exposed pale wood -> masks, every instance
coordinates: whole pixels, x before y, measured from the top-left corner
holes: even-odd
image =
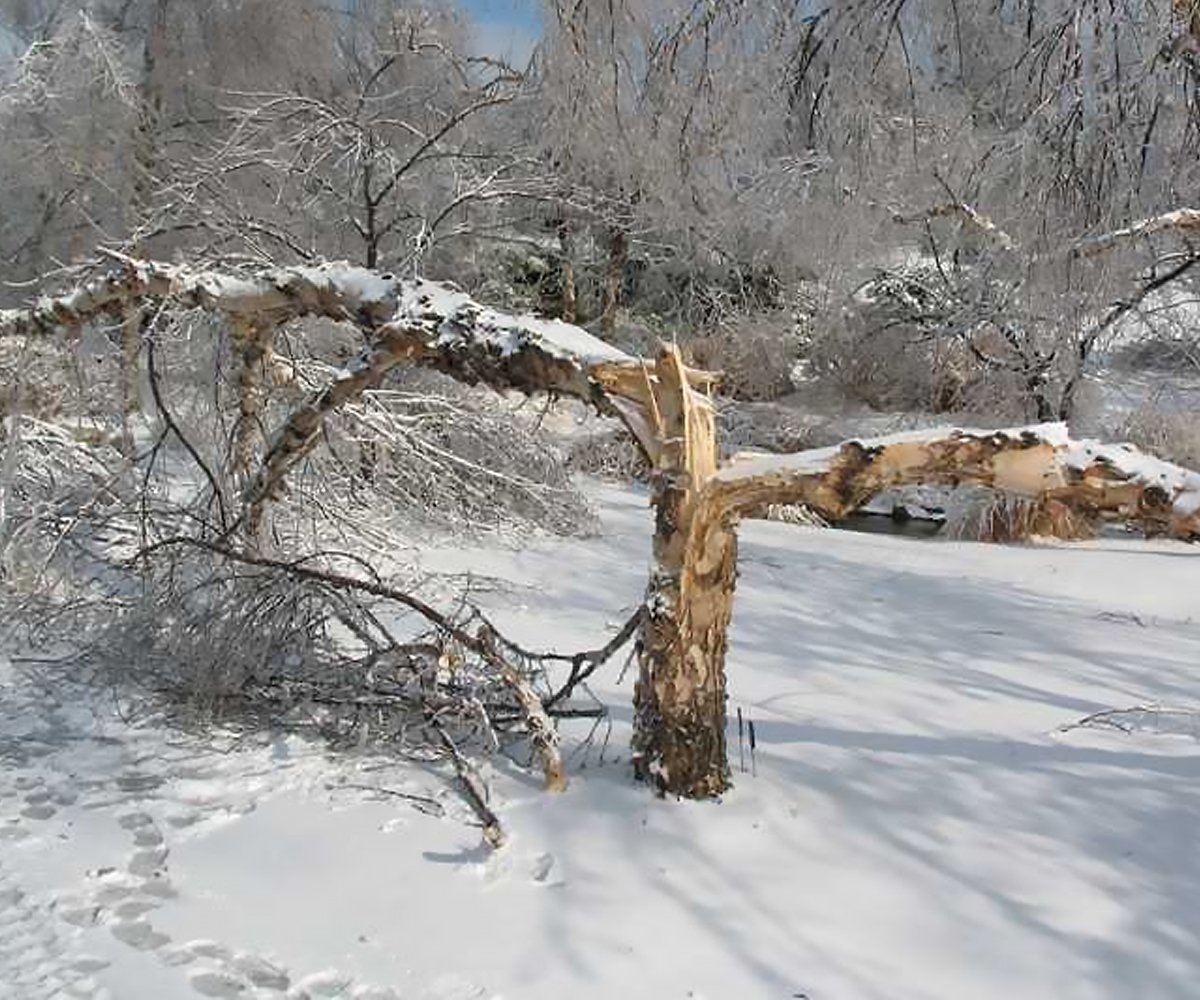
[[[705,488],[716,469],[715,413],[710,398],[693,390],[677,347],[668,347],[658,356],[654,408],[662,437],[655,486],[656,527],[653,544],[653,565],[639,641],[639,675],[635,690],[634,762],[638,774],[666,792],[694,797],[716,796],[727,786],[724,657],[736,569],[736,537],[723,513],[705,502]]]
[[[952,201],[912,215],[898,212],[893,213],[893,221],[907,225],[926,222],[939,218],[957,216],[997,243],[1003,250],[1012,251],[1017,248],[1016,242],[991,219],[964,202]]]
[[[1120,520],[1152,535],[1163,534],[1182,539],[1200,537],[1200,511],[1175,503],[1179,498],[1158,479],[1127,472],[1102,452],[1086,463],[1070,457],[1069,446],[1044,439],[1033,429],[1004,432],[957,432],[938,438],[887,443],[849,442],[819,460],[805,462],[802,456],[781,457],[774,469],[768,461],[737,462],[723,469],[712,485],[722,507],[735,517],[751,516],[771,504],[804,503],[831,520],[844,516],[884,489],[917,484],[976,484],[1059,506],[1087,519]]]

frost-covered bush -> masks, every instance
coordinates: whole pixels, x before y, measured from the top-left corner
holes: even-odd
[[[44,339],[0,338],[0,420],[16,412],[44,419],[60,414],[67,402],[78,395],[78,385],[72,385],[71,375],[74,365],[69,352],[61,346]]]
[[[833,444],[844,438],[828,420],[789,406],[785,403],[767,402],[745,402],[726,400],[718,404],[721,446],[728,453],[744,450],[759,450],[780,453],[792,453]]]
[[[735,399],[749,401],[767,401],[776,399],[793,391],[792,373],[801,351],[801,336],[791,315],[779,313],[738,317],[721,324],[715,331],[685,341],[684,347],[692,363],[698,367],[722,373],[720,393]]]
[[[563,536],[591,532],[597,524],[591,507],[572,482],[566,456],[537,425],[534,414],[510,408],[492,391],[466,387],[438,373],[414,368],[397,371],[381,388],[369,391],[329,419],[327,434],[330,447],[313,455],[306,482],[328,501],[332,494],[341,497],[342,515],[355,519],[377,518],[382,525],[456,532],[545,530]]]
[[[966,347],[946,334],[945,326],[955,306],[946,288],[922,268],[909,268],[882,272],[858,288],[842,306],[826,315],[826,327],[816,335],[808,360],[811,372],[837,384],[848,398],[879,410],[928,410],[940,412],[959,408],[971,372]]]
[[[1200,414],[1160,409],[1149,404],[1128,415],[1117,429],[1115,436],[1128,441],[1140,449],[1173,463],[1200,470]]]
[[[571,471],[605,480],[623,483],[647,481],[651,473],[649,465],[631,433],[621,428],[611,428],[576,437],[568,444],[567,465]]]
[[[1050,396],[1047,383],[1062,378],[1049,362],[1057,353],[1037,340],[1043,333],[1029,328],[1008,297],[1011,290],[1004,284],[964,268],[945,273],[923,262],[880,271],[838,304],[831,305],[815,325],[811,348],[805,357],[808,374],[838,387],[847,399],[881,411],[951,412],[980,414],[989,420],[1021,420],[1034,417]]]
[[[27,416],[10,415],[0,422],[0,579],[22,591],[51,586],[55,574],[45,575],[52,560],[69,576],[81,555],[88,563],[87,548],[98,534],[112,531],[123,507],[127,508],[129,480],[122,476],[126,466],[117,448],[106,442],[81,438],[77,431]]]

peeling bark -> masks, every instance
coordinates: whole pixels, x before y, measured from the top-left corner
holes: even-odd
[[[652,407],[660,443],[655,489],[656,525],[653,546],[653,566],[639,642],[639,675],[635,690],[634,765],[639,778],[653,782],[661,791],[698,798],[720,794],[729,784],[725,745],[725,687],[724,658],[736,571],[736,536],[722,510],[706,502],[705,486],[717,470],[714,410],[710,399],[692,389],[677,347],[660,353]]]
[[[1165,535],[1186,540],[1200,537],[1200,476],[1159,461],[1139,469],[1144,457],[1127,446],[1082,446],[1066,440],[1049,440],[1037,427],[1012,431],[981,432],[955,431],[925,440],[847,443],[834,450],[733,463],[720,471],[711,486],[720,506],[738,516],[753,516],[768,504],[803,503],[830,519],[842,518],[885,489],[914,484],[981,485],[1036,501],[1046,508],[1039,526],[1048,529],[1064,521],[1066,511],[1089,520],[1117,520],[1138,528],[1148,535]]]
[[[265,388],[270,376],[271,350],[274,328],[268,325],[260,325],[246,321],[234,323],[234,340],[239,359],[238,383],[239,417],[235,429],[232,460],[235,473],[245,479],[249,478],[255,465],[256,444],[262,437]]]

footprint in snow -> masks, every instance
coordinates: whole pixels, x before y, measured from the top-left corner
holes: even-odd
[[[233,968],[254,986],[263,989],[286,991],[290,985],[290,977],[284,969],[258,956],[242,952],[235,957],[232,964]]]
[[[159,846],[135,851],[130,859],[127,869],[132,875],[148,878],[163,874],[168,853],[167,848]]]
[[[123,829],[127,831],[135,831],[154,826],[154,820],[150,815],[144,812],[137,811],[125,814],[118,818],[118,825]]]
[[[149,951],[159,949],[168,944],[171,940],[168,936],[155,930],[148,920],[119,920],[111,925],[111,934],[121,942],[141,951]]]
[[[53,792],[42,785],[29,791],[23,796],[24,806],[21,810],[21,815],[27,819],[44,820],[52,818],[58,810],[53,801]]]
[[[535,857],[530,867],[530,877],[534,882],[542,884],[562,884],[561,881],[551,883],[550,879],[555,867],[555,856],[550,853],[544,853]]]
[[[222,998],[235,997],[245,992],[247,985],[243,979],[218,967],[193,970],[188,975],[189,982],[193,990],[205,996]]]
[[[116,786],[123,792],[130,793],[135,796],[144,794],[155,790],[165,783],[161,776],[150,773],[140,772],[126,772],[116,778]]]
[[[348,997],[353,978],[332,969],[315,973],[305,977],[297,982],[295,992],[299,997],[316,999]]]
[[[72,952],[71,937],[63,937],[54,900],[28,895],[0,864],[0,995],[7,997],[102,997],[107,995],[91,978],[91,974],[108,965],[104,960]]]

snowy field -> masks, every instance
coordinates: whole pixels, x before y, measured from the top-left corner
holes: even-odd
[[[482,849],[468,810],[437,774],[368,754],[331,759],[320,747],[282,736],[247,749],[120,721],[109,699],[90,706],[72,689],[41,690],[0,671],[0,998],[18,1000],[58,996],[150,1000],[203,996],[563,1000],[706,998],[710,1000],[1192,1000],[1200,995],[1200,753],[1188,714],[1142,713],[1131,731],[1061,728],[1097,711],[1143,705],[1200,708],[1200,552],[1177,544],[1109,541],[1071,547],[996,548],[756,524],[742,529],[741,574],[729,659],[730,704],[756,723],[755,773],[741,773],[736,733],[730,728],[737,787],[721,804],[662,802],[631,782],[627,758],[632,676],[618,684],[615,665],[596,686],[615,723],[585,746],[589,726],[571,724],[572,782],[565,796],[547,797],[536,778],[501,760],[486,773],[511,842],[496,854]],[[604,536],[583,542],[539,541],[520,550],[426,552],[427,568],[499,578],[480,598],[516,640],[570,651],[598,646],[639,598],[645,584],[651,518],[642,494],[599,489]]]

